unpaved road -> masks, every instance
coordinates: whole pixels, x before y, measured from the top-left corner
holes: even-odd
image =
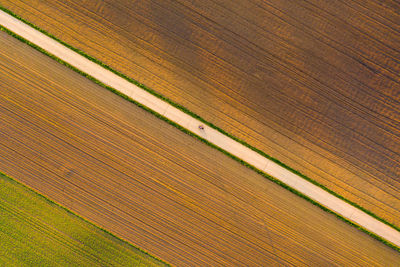
[[[390,222],[400,226],[400,37],[400,5],[391,0],[342,0],[332,1],[310,0],[305,1],[287,0],[190,0],[139,0],[103,0],[81,1],[44,0],[38,1],[14,0],[0,0],[1,4],[59,38],[166,96],[228,132],[283,162]]]
[[[399,261],[400,254],[369,236],[316,207],[197,140],[185,134],[154,116],[93,83],[88,80],[4,33],[0,32],[0,95],[0,170],[14,177],[76,213],[174,265],[223,266],[287,265],[306,266],[340,265],[347,266],[359,265],[364,266],[382,265],[390,266]]]
[[[201,122],[195,119],[145,91],[135,85],[130,83],[111,72],[94,63],[20,21],[1,11],[0,16],[0,24],[16,33],[74,66],[104,83],[131,97],[133,99],[137,101],[204,138],[210,142],[216,145],[287,184],[325,206],[360,225],[372,232],[399,246],[400,246],[400,232],[382,223],[354,207],[337,198],[309,182],[279,166],[275,163],[215,130],[205,126],[204,129],[198,129]]]

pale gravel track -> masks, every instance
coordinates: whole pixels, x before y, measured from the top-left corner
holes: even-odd
[[[0,25],[10,30],[45,50],[105,84],[119,91],[178,124],[257,168],[281,181],[333,211],[337,213],[381,237],[400,247],[400,232],[381,222],[360,210],[284,168],[216,130],[205,125],[203,130],[198,128],[201,122],[137,86],[129,82],[108,70],[82,56],[26,24],[4,12],[0,10]]]

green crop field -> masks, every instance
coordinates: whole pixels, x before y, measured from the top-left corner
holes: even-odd
[[[97,265],[108,266],[112,265],[129,266],[157,266],[166,264],[95,226],[8,177],[0,173],[0,266],[16,266],[27,265],[50,266],[62,266],[77,265],[82,266]]]

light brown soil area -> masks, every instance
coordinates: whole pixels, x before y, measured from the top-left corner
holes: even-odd
[[[400,255],[393,250],[284,189],[276,185],[213,149],[176,129],[130,103],[98,86],[6,34],[0,33],[0,88],[0,170],[30,186],[64,206],[151,253],[175,265],[191,264],[200,265],[268,265],[272,264],[319,265],[333,264],[346,265],[359,265],[390,264],[400,260]]]
[[[186,107],[214,124],[240,138],[389,221],[400,226],[400,140],[399,136],[400,6],[390,1],[279,1],[244,0],[240,1],[215,0],[173,1],[42,1],[0,0],[1,4],[59,38],[91,55]]]

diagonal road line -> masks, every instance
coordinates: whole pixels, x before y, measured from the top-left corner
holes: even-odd
[[[6,28],[64,61],[105,84],[119,91],[145,106],[169,119],[224,150],[271,176],[277,179],[347,219],[361,226],[371,232],[400,247],[400,232],[376,219],[299,176],[225,135],[187,114],[139,87],[77,53],[44,34],[10,15],[0,10],[0,25]],[[199,128],[200,125],[204,126]]]

